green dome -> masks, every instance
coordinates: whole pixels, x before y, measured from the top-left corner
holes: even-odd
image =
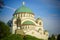
[[[31,22],[32,21],[26,21],[22,23],[25,24],[30,24],[30,25],[35,23]]]
[[[26,12],[33,13],[32,10],[24,6],[23,6],[19,8],[14,12],[17,13],[22,12]]]

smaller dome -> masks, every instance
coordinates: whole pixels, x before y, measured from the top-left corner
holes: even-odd
[[[44,30],[44,32],[49,32],[46,30]]]
[[[31,9],[30,9],[25,6],[22,6],[16,10],[15,13],[24,12],[33,13]]]
[[[41,18],[37,18],[37,20],[41,20]]]
[[[22,23],[27,25],[30,24],[31,25],[32,24],[33,26],[34,23],[30,21],[26,21]]]

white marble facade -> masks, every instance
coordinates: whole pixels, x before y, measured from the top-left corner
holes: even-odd
[[[37,38],[44,39],[44,40],[48,40],[48,35],[49,35],[47,31],[43,29],[43,20],[40,18],[35,19],[35,17],[34,13],[24,12],[20,12],[13,15],[12,23],[13,21],[12,26],[12,34],[15,34],[16,33],[15,30],[20,29],[21,30],[22,29],[25,34],[25,35],[29,35],[34,36]],[[19,25],[22,25],[17,27],[17,20],[18,16],[20,20],[19,23],[22,23]],[[24,22],[25,22],[25,23],[24,24]]]

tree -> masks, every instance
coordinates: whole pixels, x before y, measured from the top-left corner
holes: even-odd
[[[55,40],[55,35],[52,35],[51,40]]]
[[[8,25],[1,21],[0,22],[0,39],[5,37],[9,35],[10,34],[10,30]]]
[[[22,35],[14,34],[12,34],[7,37],[1,40],[23,40],[23,39]]]
[[[33,36],[27,35],[24,37],[24,40],[42,40],[44,39],[39,39]]]
[[[60,40],[60,33],[57,37],[57,40]]]
[[[50,36],[48,39],[49,40],[51,40]]]
[[[54,33],[52,36],[47,39],[49,40],[56,40]]]
[[[12,27],[12,20],[9,20],[7,23],[9,27]]]

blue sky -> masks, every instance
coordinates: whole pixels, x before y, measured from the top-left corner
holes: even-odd
[[[8,20],[11,20],[15,11],[13,11],[22,6],[22,2],[25,1],[25,6],[29,7],[33,12],[35,14],[35,18],[39,18],[38,17],[42,18],[44,25],[44,29],[49,30],[47,31],[51,34],[59,34],[60,32],[60,0],[4,0],[5,5],[4,8],[3,10],[2,8],[2,12],[0,14],[0,20],[4,21],[6,24]]]

